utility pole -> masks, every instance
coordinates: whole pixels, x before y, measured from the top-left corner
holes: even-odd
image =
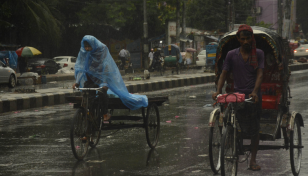
[[[231,29],[234,30],[235,18],[235,5],[234,0],[232,0],[232,22]]]
[[[179,33],[180,29],[180,18],[179,20],[180,12],[180,4],[179,0],[177,0],[176,5],[176,43],[178,44],[180,41],[179,37],[180,31]]]
[[[282,0],[278,0],[278,33],[281,37],[282,35],[282,31],[283,21],[282,23],[283,18],[282,15],[283,17],[282,10]]]
[[[226,10],[225,19],[225,29],[227,33],[229,31],[229,27],[228,20],[229,22],[228,18],[229,10],[228,1],[230,0],[225,0],[225,10],[226,8],[225,12]]]
[[[182,16],[183,14],[182,19],[182,36],[186,38],[186,0],[184,0],[183,3],[183,13]],[[184,43],[181,48],[181,51],[184,51],[184,46],[185,48]]]
[[[143,46],[143,51],[144,55],[143,56],[144,62],[141,62],[141,64],[144,63],[144,67],[145,69],[148,64],[148,61],[147,56],[148,50],[149,48],[147,43],[149,42],[147,41],[148,35],[148,31],[147,20],[146,5],[146,0],[143,0],[143,4],[144,16],[143,31],[144,35]]]

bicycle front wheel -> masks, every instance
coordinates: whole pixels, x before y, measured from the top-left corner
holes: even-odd
[[[70,131],[70,138],[72,151],[76,159],[81,160],[86,156],[88,149],[89,142],[89,138],[86,135],[88,124],[86,117],[86,112],[84,108],[79,108],[75,114],[73,120]]]
[[[236,176],[237,174],[237,169],[238,165],[237,158],[238,158],[236,149],[234,143],[234,130],[232,126],[227,126],[227,128],[225,128],[221,142],[221,175],[224,176]]]
[[[215,126],[210,128],[209,141],[209,155],[210,163],[212,171],[216,174],[218,174],[220,167],[221,161],[220,163],[221,153],[221,144],[222,128],[219,124],[219,112],[218,114],[217,112],[218,116],[215,117]]]

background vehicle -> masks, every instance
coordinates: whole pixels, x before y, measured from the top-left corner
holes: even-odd
[[[164,55],[164,65],[167,67],[171,67],[175,68],[176,73],[179,74],[180,74],[180,64],[182,64],[183,60],[182,56],[180,52],[180,48],[176,45],[175,44],[171,44],[167,46],[166,45],[163,49]],[[172,70],[172,74],[174,71],[175,70]]]
[[[297,48],[294,50],[294,56],[295,60],[297,60],[301,58],[303,58],[308,59],[308,44],[303,44],[301,45]]]
[[[213,71],[215,66],[216,53],[218,45],[213,42],[212,44],[206,45],[207,54],[206,61],[206,70],[208,70]]]
[[[10,88],[14,88],[16,84],[17,78],[14,70],[11,68],[7,66],[2,62],[0,60],[0,83],[8,83],[8,84]]]
[[[54,57],[53,60],[55,60],[56,63],[59,63],[61,68],[66,67],[70,68],[70,69],[74,70],[75,65],[77,58],[73,56],[56,56],[58,57]]]
[[[197,56],[196,63],[197,66],[202,66],[202,67],[206,65],[206,50],[202,50]]]
[[[43,74],[53,74],[57,73],[60,68],[61,68],[59,63],[56,63],[53,59],[45,58],[40,58],[36,59],[29,59],[28,62],[28,71],[33,72],[35,72],[39,74],[40,76],[43,72]]]

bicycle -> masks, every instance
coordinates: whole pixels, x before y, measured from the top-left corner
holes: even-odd
[[[227,119],[224,119],[225,123],[225,126],[221,140],[220,153],[220,163],[221,175],[224,176],[228,174],[235,175],[237,174],[238,163],[239,159],[239,155],[244,155],[245,151],[243,145],[243,139],[241,135],[236,111],[237,102],[229,102],[228,107],[227,106],[228,111],[226,115]],[[251,98],[243,100],[246,103],[253,103],[252,98]],[[249,155],[250,154],[246,153],[247,158],[243,161],[242,162],[246,161]]]
[[[77,110],[73,118],[73,121],[70,130],[70,138],[72,151],[76,159],[81,160],[87,155],[89,144],[93,149],[98,143],[100,138],[103,121],[102,113],[101,104],[99,97],[95,97],[93,101],[93,106],[89,106],[89,91],[98,91],[102,88],[75,88],[78,90],[82,90],[82,99],[81,106]]]

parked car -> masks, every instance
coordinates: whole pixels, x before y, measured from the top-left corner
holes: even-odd
[[[74,70],[75,65],[77,58],[73,56],[59,56],[55,57],[52,59],[56,61],[56,63],[59,63],[61,68],[66,67],[70,68],[70,69]]]
[[[308,59],[308,44],[301,44],[299,47],[294,50],[294,56],[295,60],[297,60],[301,58],[303,58]]]
[[[202,50],[197,56],[196,63],[197,66],[202,66],[203,68],[206,64],[206,50]]]
[[[53,59],[45,58],[33,58],[28,60],[28,71],[33,72],[35,72],[39,74],[39,75],[44,74],[53,74],[57,73],[57,71],[61,68],[60,65],[61,64],[56,63]]]
[[[9,84],[7,85],[11,88],[14,88],[16,86],[17,78],[14,70],[2,62],[0,60],[0,83],[4,83]]]

